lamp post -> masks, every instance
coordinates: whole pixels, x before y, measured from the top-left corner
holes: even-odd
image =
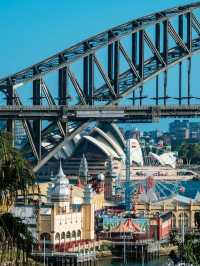
[[[45,251],[46,247],[45,238],[44,236],[43,245],[43,260],[44,258],[43,265],[45,266],[45,256],[46,254],[45,253],[46,249]]]
[[[144,246],[143,248],[143,242],[142,244],[142,266],[144,266],[144,248],[143,250]]]
[[[184,211],[182,214],[182,242],[184,245],[185,237],[185,226],[184,215]]]
[[[123,232],[124,248],[123,250],[124,252],[123,258],[124,260],[124,265],[128,264],[127,263],[126,256],[126,248],[125,235],[125,229]]]

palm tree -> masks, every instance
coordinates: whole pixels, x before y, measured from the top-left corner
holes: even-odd
[[[28,194],[29,188],[33,186],[34,175],[29,164],[16,149],[13,148],[12,144],[12,140],[11,136],[7,133],[0,133],[0,207],[4,206],[7,210],[0,208],[0,213],[8,211],[9,206],[11,206],[18,195],[23,195],[25,199]]]
[[[24,160],[22,156],[12,145],[12,138],[10,134],[0,132],[0,233],[1,263],[5,256],[7,260],[13,260],[13,250],[15,255],[16,265],[20,259],[21,251],[23,252],[23,263],[26,257],[30,252],[30,248],[32,245],[32,239],[31,234],[28,230],[26,225],[22,223],[20,219],[12,216],[9,212],[9,207],[13,205],[18,195],[22,195],[24,199],[27,199],[30,189],[30,188],[34,189],[34,175],[28,162]]]
[[[2,231],[2,241],[3,245],[2,246],[6,252],[2,252],[1,261],[2,264],[3,256],[6,253],[10,259],[10,261],[13,260],[13,249],[16,249],[15,256],[16,263],[19,261],[21,252],[22,251],[23,258],[23,262],[25,262],[30,254],[32,245],[33,243],[33,238],[30,232],[27,227],[22,221],[21,219],[13,216],[13,215],[9,213],[5,213],[0,216],[0,227]]]

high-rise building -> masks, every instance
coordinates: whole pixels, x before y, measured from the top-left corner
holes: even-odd
[[[196,139],[200,139],[200,123],[198,122],[191,122],[189,126],[189,131],[190,139],[192,140]]]
[[[185,120],[181,121],[179,120],[175,120],[169,124],[169,133],[175,137],[178,142],[184,140],[189,139],[189,120]]]

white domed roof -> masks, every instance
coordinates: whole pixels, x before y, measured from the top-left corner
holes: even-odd
[[[62,180],[62,184],[69,185],[69,181],[65,174],[64,173],[62,167],[61,160],[60,163],[59,170],[56,176],[56,183],[61,179]]]
[[[51,188],[51,198],[55,199],[55,198],[57,199],[69,197],[70,193],[69,185],[69,181],[66,177],[63,171],[62,166],[60,161],[60,165],[58,173],[56,176],[57,177],[54,183],[54,187]]]

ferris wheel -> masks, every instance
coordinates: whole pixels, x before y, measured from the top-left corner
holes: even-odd
[[[176,181],[167,181],[155,180],[152,176],[148,176],[143,180],[141,180],[137,182],[133,182],[129,185],[132,190],[132,193],[140,195],[140,199],[146,202],[153,202],[160,201],[173,196],[177,194],[185,193],[185,189],[180,182]]]
[[[132,209],[133,205],[133,200],[136,195],[140,201],[143,202],[148,203],[157,202],[171,197],[178,194],[182,194],[185,192],[185,188],[180,182],[176,181],[163,181],[154,179],[153,177],[149,175],[145,179],[137,181],[122,182],[118,182],[115,187],[115,195],[116,199],[126,206],[126,209]]]

